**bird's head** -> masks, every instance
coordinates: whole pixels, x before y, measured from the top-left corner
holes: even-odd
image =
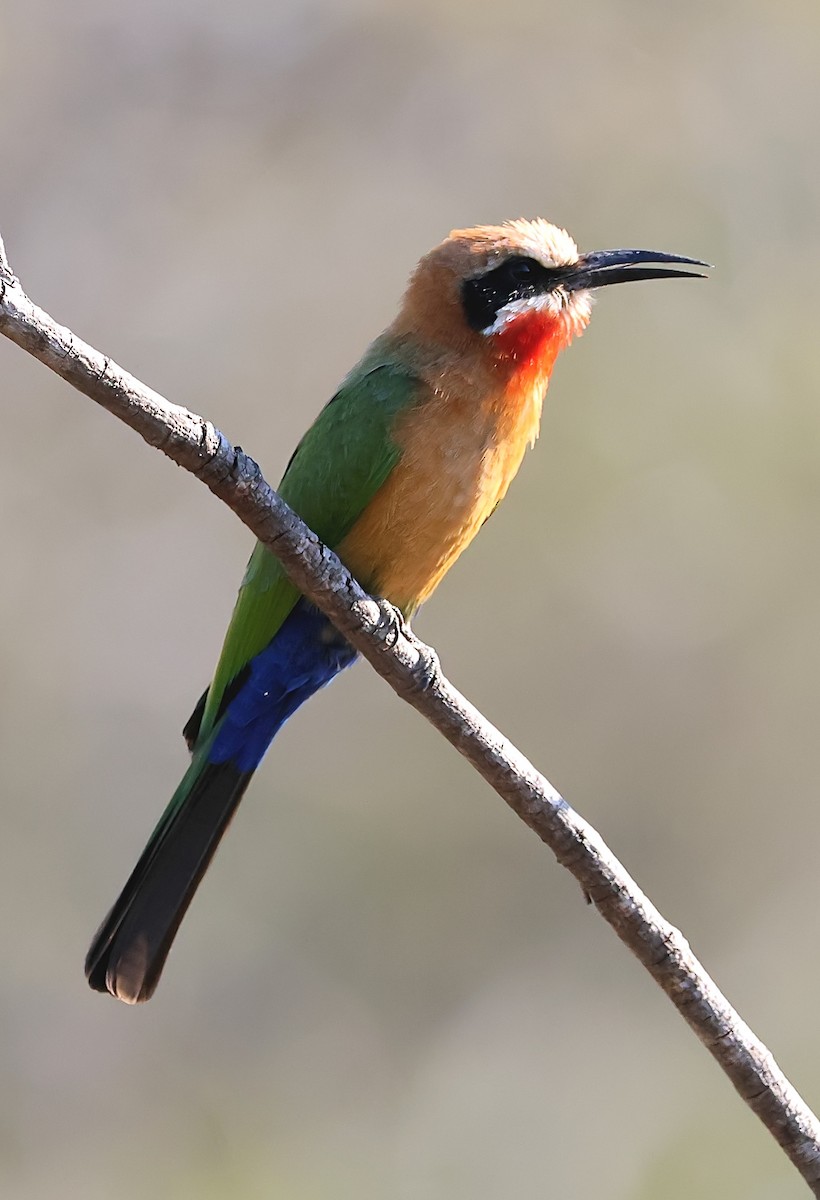
[[[400,321],[421,336],[458,352],[477,353],[516,369],[548,373],[558,352],[586,327],[591,315],[592,290],[615,283],[652,279],[703,276],[663,264],[709,265],[697,260],[655,251],[618,249],[581,254],[568,232],[542,219],[520,219],[497,226],[482,226],[454,231],[420,261],[408,287]]]

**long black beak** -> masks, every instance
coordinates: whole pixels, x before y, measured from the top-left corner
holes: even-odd
[[[569,268],[563,286],[569,291],[598,288],[612,284],[663,278],[707,278],[702,273],[657,266],[640,266],[636,264],[678,263],[692,266],[711,267],[708,263],[691,258],[648,250],[618,249],[603,251],[594,251],[581,256],[576,264]]]

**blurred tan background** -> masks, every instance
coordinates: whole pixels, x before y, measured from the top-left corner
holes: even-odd
[[[526,751],[600,831],[703,959],[809,1100],[820,1104],[820,872],[820,604],[820,151],[820,12],[809,0],[680,5],[616,2],[377,3],[145,0],[139,5],[25,0],[0,17],[0,223],[13,265],[35,301],[168,397],[211,416],[277,479],[298,437],[368,341],[389,320],[414,261],[453,226],[539,213],[568,226],[583,248],[641,245],[704,257],[718,265],[711,283],[636,286],[602,294],[589,332],[556,369],[540,442],[500,512],[416,622],[454,681]],[[401,1200],[792,1198],[804,1187],[668,1004],[540,844],[427,726],[362,665],[309,704],[278,738],[188,918],[155,1001],[136,1012],[87,991],[81,967],[88,940],[131,868],[186,761],[180,729],[211,670],[251,542],[246,532],[204,489],[7,342],[0,346],[4,428],[0,666],[0,1014],[0,1187],[16,1200],[163,1197]]]

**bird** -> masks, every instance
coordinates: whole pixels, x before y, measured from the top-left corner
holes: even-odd
[[[544,397],[556,358],[589,324],[595,290],[626,282],[704,275],[682,267],[708,267],[702,260],[647,250],[622,249],[581,253],[566,230],[538,217],[455,230],[421,259],[411,276],[395,319],[370,345],[300,441],[282,477],[278,493],[337,555],[368,593],[387,599],[409,621],[503,499],[526,451],[538,435]],[[192,759],[124,888],[93,939],[84,967],[90,987],[133,1005],[152,997],[183,917],[253,775],[277,732],[298,707],[355,661],[356,653],[329,621],[289,580],[277,558],[259,542],[250,557],[212,680],[183,730]]]

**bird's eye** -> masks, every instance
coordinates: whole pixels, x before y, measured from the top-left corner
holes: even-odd
[[[512,258],[508,264],[508,271],[513,280],[519,283],[526,284],[534,282],[537,276],[538,270],[538,264],[533,260],[529,258]]]

